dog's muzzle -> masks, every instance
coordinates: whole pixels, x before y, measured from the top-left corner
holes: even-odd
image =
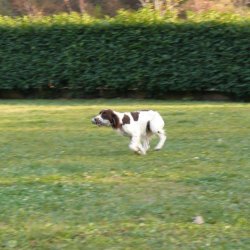
[[[102,125],[101,121],[97,118],[94,118],[91,120],[93,124],[100,126]]]

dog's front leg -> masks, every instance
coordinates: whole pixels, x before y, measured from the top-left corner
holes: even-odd
[[[140,140],[140,136],[133,136],[131,139],[129,146],[130,149],[136,153],[140,154],[145,155],[146,153],[145,149],[142,146]]]
[[[150,147],[150,139],[149,141],[150,138],[146,135],[144,136],[142,136],[142,144],[145,151],[148,151]]]

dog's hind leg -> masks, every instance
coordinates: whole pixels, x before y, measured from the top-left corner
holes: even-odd
[[[156,133],[159,138],[159,141],[156,147],[155,146],[155,150],[159,150],[163,148],[161,147],[163,147],[165,142],[167,138],[167,137],[164,130],[162,128],[160,131],[159,129]]]
[[[147,125],[147,130],[153,134],[155,134],[159,137],[159,141],[156,147],[155,146],[155,150],[159,150],[163,147],[165,142],[167,138],[167,137],[164,130],[164,125],[165,125],[164,121],[160,115],[157,112],[155,116]]]

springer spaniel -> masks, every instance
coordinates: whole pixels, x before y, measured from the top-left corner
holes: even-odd
[[[130,137],[131,141],[130,140],[129,148],[133,151],[139,154],[145,155],[147,151],[150,147],[149,143],[151,135],[155,134],[159,137],[159,141],[154,150],[160,150],[163,146],[167,138],[165,134],[164,127],[164,121],[158,112],[150,110],[132,112],[128,112],[122,113],[114,111],[110,109],[105,109],[107,110],[102,110],[99,114],[92,119],[92,123],[101,126],[110,126],[119,133],[125,136]]]

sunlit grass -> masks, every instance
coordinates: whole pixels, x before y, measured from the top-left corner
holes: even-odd
[[[0,249],[7,249],[230,249],[248,249],[250,226],[249,220],[250,166],[250,105],[236,103],[166,102],[162,101],[116,100],[61,101],[0,101],[0,135],[1,141],[0,160]],[[109,128],[99,128],[92,125],[89,120],[102,109],[107,107],[120,111],[152,108],[159,111],[167,123],[168,140],[164,149],[159,152],[149,151],[146,156],[135,156],[128,148],[128,139],[117,135]],[[201,215],[206,222],[201,225],[192,224],[195,215]]]

